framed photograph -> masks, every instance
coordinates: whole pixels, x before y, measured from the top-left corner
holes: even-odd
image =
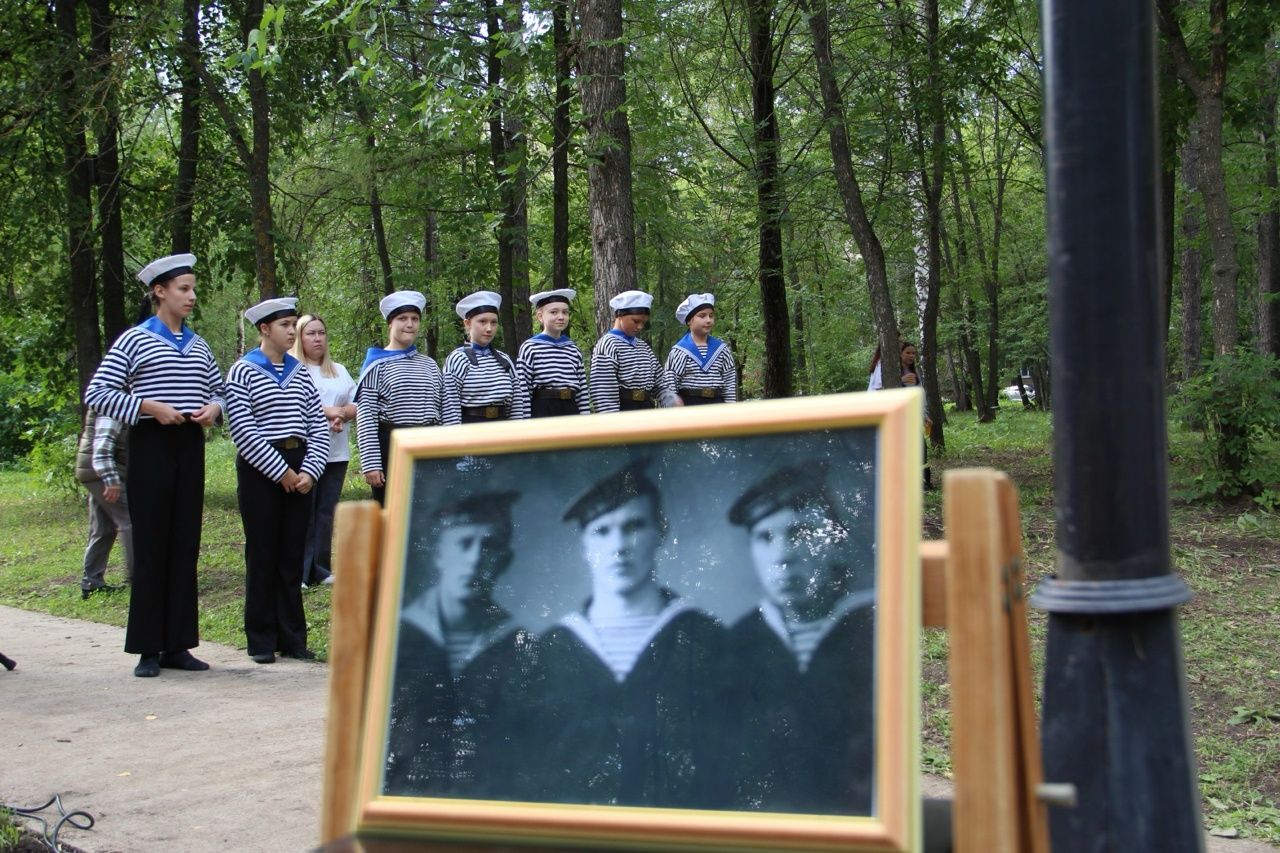
[[[916,850],[920,846],[918,672],[922,401],[916,388],[878,392],[394,432],[359,778],[357,836],[433,839],[455,843],[656,850]]]

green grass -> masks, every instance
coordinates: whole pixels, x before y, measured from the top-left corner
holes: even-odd
[[[1171,557],[1174,568],[1195,592],[1195,599],[1179,610],[1191,720],[1196,745],[1206,827],[1234,827],[1246,836],[1280,842],[1280,564],[1280,519],[1250,504],[1234,508],[1174,501],[1171,511]],[[96,595],[87,602],[80,601],[78,582],[86,525],[84,499],[54,490],[37,474],[0,470],[0,603],[123,626],[128,596]],[[1007,471],[1019,487],[1027,571],[1032,584],[1053,571],[1055,562],[1051,425],[1047,415],[1005,406],[993,424],[977,424],[970,415],[953,415],[946,428],[948,451],[932,459],[938,483],[947,468],[985,466]],[[232,445],[221,436],[209,444],[205,516],[200,565],[201,638],[242,648],[243,533],[235,501]],[[923,637],[923,766],[932,773],[950,774],[946,633],[930,630]],[[324,659],[328,651],[329,587],[304,593],[312,646]],[[1035,685],[1042,682],[1045,618],[1033,611],[1030,621]],[[925,494],[925,537],[943,538],[940,490]],[[1178,457],[1200,437],[1176,429],[1169,438]],[[357,475],[349,479],[344,498],[363,498],[367,492]],[[1178,494],[1179,479],[1194,474],[1175,465],[1171,493]],[[117,562],[107,580],[122,580]]]

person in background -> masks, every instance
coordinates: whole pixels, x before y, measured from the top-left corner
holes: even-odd
[[[302,579],[303,586],[333,583],[331,555],[334,516],[345,479],[350,457],[350,423],[356,418],[355,383],[345,367],[331,358],[326,324],[320,317],[308,314],[298,318],[297,337],[289,353],[305,365],[319,394],[324,414],[330,428],[328,461],[312,492],[313,502],[310,524],[305,539]]]
[[[722,340],[711,335],[715,322],[715,298],[710,292],[689,295],[676,309],[676,318],[688,327],[688,333],[671,348],[666,361],[665,368],[685,406],[712,403],[736,402],[737,384],[737,368],[729,347]]]
[[[917,363],[917,350],[914,344],[903,340],[900,349],[901,380],[903,387],[916,387],[920,385],[920,380]],[[925,490],[933,489],[931,470],[928,460],[928,444],[927,439],[924,443],[923,460],[923,481]],[[931,434],[933,423],[926,413],[924,419],[924,434],[926,438]]]
[[[519,349],[516,362],[518,381],[523,392],[528,395],[531,417],[590,414],[590,405],[582,353],[566,333],[570,319],[570,304],[576,295],[573,289],[559,289],[530,295],[529,300],[544,331],[527,339]]]
[[[452,384],[444,381],[436,363],[415,347],[427,298],[417,291],[397,291],[380,300],[380,310],[389,327],[387,348],[369,348],[357,382],[357,444],[360,455],[361,470],[377,502],[384,503],[388,472],[390,435],[397,428],[460,423],[460,415]]]
[[[858,550],[870,551],[870,544],[849,543],[850,532],[826,483],[827,462],[812,459],[772,472],[747,489],[730,508],[728,520],[746,530],[752,562],[763,593],[762,603],[731,626],[729,638],[738,685],[729,704],[742,719],[732,776],[736,780],[738,805],[750,810],[871,815],[873,785],[875,620],[874,574],[869,559],[857,559]]]
[[[128,427],[120,421],[100,415],[88,408],[76,455],[75,476],[89,492],[89,537],[84,556],[83,575],[80,583],[82,600],[87,600],[95,591],[111,592],[120,588],[106,583],[105,574],[108,558],[114,542],[119,538],[123,552],[126,583],[132,582],[133,562],[132,531],[124,480],[127,463],[127,447]]]
[[[653,296],[633,289],[619,294],[609,301],[615,316],[614,327],[597,341],[592,351],[590,381],[591,400],[595,413],[603,413],[652,408],[657,404],[664,407],[684,405],[675,391],[670,378],[647,343],[637,337],[649,321]]]
[[[189,653],[199,643],[196,565],[199,553],[204,489],[205,428],[213,426],[222,413],[223,379],[208,343],[184,324],[196,301],[195,255],[177,254],[154,260],[137,274],[148,292],[139,314],[156,313],[122,334],[108,351],[86,389],[84,403],[102,415],[130,424],[128,469],[126,483],[134,541],[134,570],[124,651],[141,656],[133,672],[138,677],[156,677],[162,667],[201,672],[209,666]]]
[[[462,320],[467,342],[450,353],[444,361],[442,372],[446,383],[459,404],[462,423],[479,423],[497,420],[528,418],[527,395],[519,392],[515,365],[509,355],[491,346],[499,325],[498,313],[502,299],[498,292],[480,291],[462,298],[456,305],[456,312]]]
[[[330,430],[309,372],[287,352],[296,340],[296,297],[268,299],[246,310],[245,318],[257,328],[261,344],[231,365],[225,386],[229,427],[236,450],[237,496],[245,533],[246,588],[244,603],[244,621],[248,654],[258,664],[274,663],[276,650],[285,656],[309,661],[316,656],[307,648],[307,629],[301,594],[302,557],[312,506],[310,491],[323,473],[328,455]]]
[[[881,346],[878,344],[875,350],[868,370],[869,376],[867,391],[875,391],[883,389],[882,371],[882,353]]]

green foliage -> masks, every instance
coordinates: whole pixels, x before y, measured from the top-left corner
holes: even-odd
[[[1191,450],[1193,463],[1199,468],[1191,477],[1186,490],[1188,497],[1229,499],[1244,495],[1252,496],[1264,508],[1273,509],[1280,504],[1280,364],[1275,357],[1241,350],[1233,354],[1213,359],[1203,374],[1184,383],[1177,397],[1177,411],[1190,423],[1198,425],[1205,441]]]

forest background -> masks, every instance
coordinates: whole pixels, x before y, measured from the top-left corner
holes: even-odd
[[[194,321],[225,369],[247,346],[239,312],[265,295],[294,294],[327,321],[336,358],[354,367],[384,335],[376,301],[396,287],[429,293],[423,348],[438,358],[462,340],[452,305],[461,294],[488,287],[504,294],[501,343],[511,354],[532,331],[528,292],[570,286],[582,294],[570,333],[587,347],[608,325],[607,297],[636,286],[656,295],[651,344],[661,354],[683,333],[672,310],[691,291],[716,293],[719,332],[738,355],[744,397],[862,390],[876,344],[885,344],[886,385],[896,384],[898,337],[917,342],[935,449],[944,449],[948,408],[990,421],[1002,388],[1026,385],[1025,405],[1052,408],[1046,293],[1044,158],[1038,8],[1026,0],[686,0],[622,4],[621,0],[313,0],[275,5],[259,0],[13,0],[0,9],[6,72],[0,80],[0,148],[9,167],[0,176],[0,460],[64,456],[77,424],[78,395],[108,344],[133,321],[140,290],[132,274],[153,257],[183,250],[197,253],[200,300]],[[1169,388],[1178,407],[1208,438],[1198,488],[1202,496],[1250,496],[1273,508],[1280,465],[1273,457],[1280,341],[1280,194],[1277,189],[1278,0],[1155,2],[1161,89],[1163,282]],[[1127,381],[1121,354],[1115,382]]]
[[[266,294],[293,294],[326,319],[336,359],[355,369],[366,347],[386,341],[377,299],[394,288],[422,289],[430,297],[422,347],[437,359],[462,340],[454,300],[481,287],[503,292],[501,345],[511,352],[532,332],[527,293],[562,286],[579,290],[571,333],[586,349],[608,324],[607,297],[634,286],[656,295],[651,344],[660,355],[683,334],[673,309],[691,291],[716,294],[719,333],[738,356],[743,397],[767,397],[863,390],[874,349],[884,343],[886,385],[896,384],[898,336],[918,343],[937,466],[991,465],[1011,472],[1020,486],[1029,563],[1036,578],[1053,571],[1052,363],[1049,347],[1039,11],[1032,0],[481,0],[294,0],[8,0],[0,5],[0,361],[0,469],[0,485],[3,603],[122,623],[124,603],[77,593],[84,506],[68,499],[81,389],[112,340],[133,321],[141,291],[133,274],[153,257],[183,250],[198,254],[199,302],[191,325],[209,340],[223,370],[253,341],[239,314]],[[1154,0],[1160,87],[1161,285],[1173,488],[1171,553],[1198,597],[1181,612],[1207,822],[1280,841],[1276,623],[1280,489],[1280,194],[1277,184],[1280,0]],[[212,442],[202,580],[202,636],[233,644],[240,635],[241,553],[228,442]],[[926,637],[926,768],[946,773],[945,639]],[[1131,381],[1125,341],[1096,341],[1114,356],[1116,384]],[[939,497],[926,496],[926,535],[942,536]],[[308,598],[312,625],[327,626],[327,592]]]

